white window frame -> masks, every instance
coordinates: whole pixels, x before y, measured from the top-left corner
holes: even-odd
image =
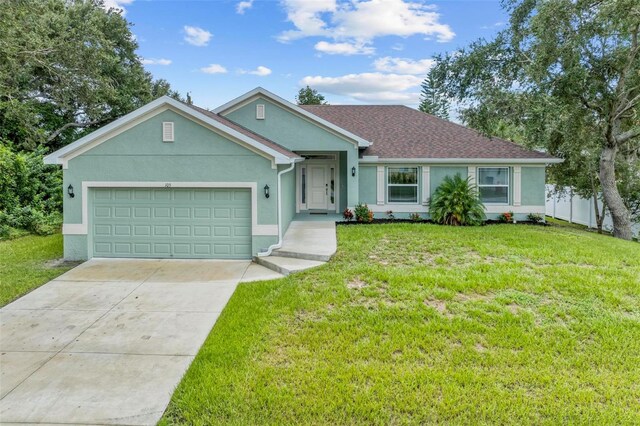
[[[478,188],[478,195],[480,198],[480,188],[487,187],[491,188],[502,187],[507,187],[507,199],[506,203],[498,202],[486,202],[480,199],[483,204],[496,205],[503,205],[507,206],[510,205],[511,199],[511,167],[497,166],[488,166],[484,167],[477,167],[476,172],[476,184]],[[480,169],[505,169],[506,171],[507,183],[498,185],[499,184],[493,184],[489,185],[480,183]]]
[[[392,167],[387,167],[386,174],[386,194],[387,204],[393,204],[414,205],[419,204],[420,200],[420,196],[419,179],[420,168],[416,166],[394,166]],[[390,172],[391,170],[395,170],[398,169],[414,169],[416,177],[416,184],[393,184],[389,182]],[[405,202],[397,201],[390,201],[390,187],[416,187],[416,197],[415,201],[409,201]]]

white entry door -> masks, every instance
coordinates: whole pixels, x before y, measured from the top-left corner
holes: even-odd
[[[325,165],[312,165],[308,167],[309,180],[308,195],[308,201],[307,205],[308,209],[317,209],[326,210],[328,206],[328,167]]]

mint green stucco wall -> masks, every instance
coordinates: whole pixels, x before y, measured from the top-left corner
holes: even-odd
[[[442,183],[445,177],[448,176],[452,177],[458,174],[464,179],[466,179],[468,175],[468,167],[464,166],[430,166],[430,194],[433,194],[436,190]]]
[[[358,149],[357,145],[310,121],[289,110],[278,105],[264,98],[260,97],[255,100],[224,115],[229,119],[295,152],[340,152],[341,181],[341,194],[346,194],[346,200],[343,201],[341,196],[341,207],[346,205],[353,206],[359,202],[357,173],[353,178],[350,171],[352,167],[358,168]],[[265,104],[265,120],[256,120],[256,104]]]
[[[296,174],[295,169],[283,174],[281,178],[282,190],[282,218],[283,224],[282,231],[284,235],[295,215],[296,211],[296,195],[295,178]],[[280,166],[278,171],[287,169],[290,166]]]
[[[68,169],[64,170],[63,188],[71,184],[75,189],[75,198],[64,197],[64,224],[78,224],[82,222],[82,181],[183,182],[257,182],[258,224],[277,224],[277,171],[272,166],[271,160],[263,157],[236,143],[172,111],[167,110],[116,136],[81,155],[70,160]],[[65,257],[71,259],[87,259],[87,235],[66,235],[65,240]],[[161,136],[161,124],[164,120],[175,122],[175,142],[163,143]],[[276,236],[253,236],[253,254],[277,241]],[[266,183],[270,186],[272,196],[267,200],[262,193]]]
[[[530,205],[541,206],[545,205],[545,167],[523,167],[521,168],[522,196],[521,194],[522,205]]]
[[[359,172],[359,183],[360,187],[359,191],[360,197],[360,202],[371,204],[376,204],[377,200],[377,166],[361,166]]]

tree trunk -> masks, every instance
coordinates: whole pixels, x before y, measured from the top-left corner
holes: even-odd
[[[606,212],[606,203],[604,200],[602,203],[602,214],[600,211],[599,206],[598,193],[598,189],[595,183],[595,177],[592,173],[591,178],[591,182],[593,198],[593,205],[595,213],[596,225],[598,234],[603,234],[603,224]]]
[[[615,160],[617,151],[617,147],[604,146],[600,156],[600,169],[599,173],[603,194],[604,200],[610,212],[613,224],[613,233],[614,237],[628,240],[632,240],[632,233],[630,215],[617,188],[615,173]]]

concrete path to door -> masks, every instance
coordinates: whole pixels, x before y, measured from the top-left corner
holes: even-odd
[[[198,351],[239,282],[243,280],[268,279],[282,276],[247,261],[92,259],[1,309],[0,314],[0,423],[97,424],[155,424],[163,413],[175,388]]]

